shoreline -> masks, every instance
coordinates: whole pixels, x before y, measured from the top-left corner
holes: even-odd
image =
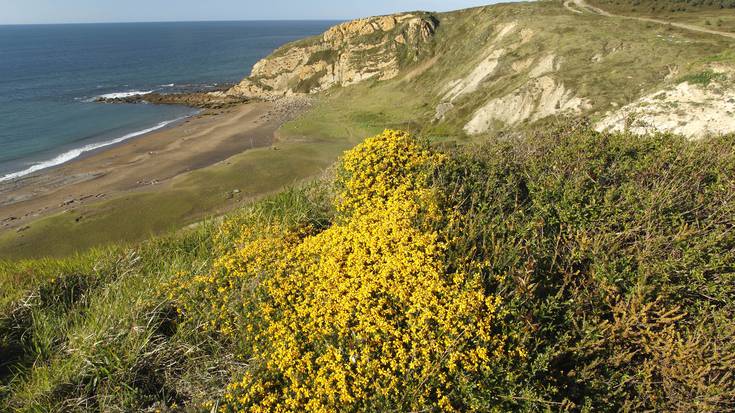
[[[293,98],[269,102],[251,102],[218,109],[206,109],[158,129],[92,150],[66,162],[13,179],[0,182],[0,233],[14,230],[20,232],[28,228],[28,224],[40,218],[75,207],[135,192],[152,191],[182,174],[220,163],[233,156],[251,149],[272,146],[276,139],[275,133],[282,124],[301,113],[310,104],[306,98]]]
[[[0,176],[0,185],[14,181],[36,173],[41,173],[56,167],[82,158],[99,151],[104,150],[132,139],[172,127],[186,120],[197,116],[208,109],[217,110],[250,102],[242,97],[214,97],[213,93],[223,92],[230,89],[234,84],[227,83],[210,86],[193,87],[186,90],[171,92],[162,92],[160,87],[176,87],[173,83],[169,85],[162,85],[157,89],[146,91],[139,90],[124,92],[114,92],[85,99],[86,101],[101,104],[144,104],[178,106],[189,109],[190,113],[179,117],[160,121],[154,125],[144,129],[134,130],[117,137],[109,137],[104,141],[89,143],[79,147],[70,148],[52,157],[30,165],[24,169],[3,172]],[[64,160],[65,155],[70,158]],[[74,152],[79,152],[75,157]]]
[[[34,164],[27,168],[21,170],[4,173],[0,178],[0,193],[2,190],[2,186],[20,182],[27,178],[32,178],[38,175],[50,172],[54,169],[73,162],[82,160],[97,153],[105,151],[150,134],[176,127],[188,119],[194,118],[204,111],[200,110],[191,114],[168,120],[162,121],[151,127],[127,133],[119,137],[95,143],[88,144],[67,150],[49,159]],[[78,155],[54,164],[49,164],[63,156],[78,151]],[[49,165],[34,170],[30,170],[39,165],[43,165],[48,163]]]

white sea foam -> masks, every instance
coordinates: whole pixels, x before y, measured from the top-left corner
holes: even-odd
[[[165,84],[160,86],[163,87],[170,88],[175,86],[175,84],[173,83],[169,83],[171,84]]]
[[[63,153],[50,160],[38,163],[31,166],[26,169],[0,177],[0,182],[8,181],[14,179],[51,167],[63,164],[80,156],[84,153],[119,143],[126,140],[160,129],[172,123],[176,122],[185,118],[185,116],[172,120],[161,122],[150,128],[135,132],[130,133],[118,138],[112,140],[99,143],[89,144],[82,147],[73,149]]]
[[[116,99],[129,97],[139,95],[145,95],[155,92],[152,90],[147,91],[143,91],[133,90],[135,91],[122,92],[118,92],[100,95],[98,98],[111,99]]]

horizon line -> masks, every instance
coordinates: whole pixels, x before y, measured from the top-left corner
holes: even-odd
[[[345,18],[341,19],[337,18],[311,19],[280,19],[274,18],[252,19],[221,20],[217,19],[206,20],[152,20],[130,21],[110,21],[88,22],[61,22],[39,23],[0,23],[0,27],[9,26],[45,26],[68,25],[84,25],[107,24],[142,24],[165,23],[225,23],[248,22],[333,22],[354,20],[359,18]]]

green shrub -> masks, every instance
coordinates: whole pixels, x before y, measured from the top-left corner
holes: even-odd
[[[717,73],[711,70],[706,70],[701,72],[684,76],[679,79],[679,83],[687,82],[691,84],[701,85],[706,87],[707,86],[714,81],[721,81],[726,79],[725,75],[721,73]]]
[[[508,370],[507,394],[494,396],[515,402],[503,408],[513,410],[548,407],[598,411],[720,411],[735,407],[735,386],[730,379],[735,373],[735,270],[735,202],[732,195],[735,188],[735,136],[694,143],[673,135],[640,136],[596,133],[584,125],[561,128],[517,141],[498,140],[471,150],[460,150],[451,165],[437,170],[436,180],[447,203],[461,210],[464,220],[455,224],[465,240],[455,253],[459,256],[481,256],[490,264],[486,275],[490,291],[496,288],[507,305],[509,334],[523,338],[520,344],[530,352],[528,363]],[[492,285],[500,274],[504,280],[497,288]]]
[[[338,60],[339,56],[339,52],[334,49],[325,49],[327,50],[322,50],[314,53],[310,55],[306,65],[311,65],[323,61],[329,64],[333,64]]]

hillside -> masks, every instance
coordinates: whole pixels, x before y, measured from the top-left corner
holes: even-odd
[[[213,104],[256,100],[310,102],[307,109],[277,131],[275,145],[245,152],[213,167],[192,171],[154,193],[128,195],[36,221],[26,230],[0,236],[0,412],[238,412],[243,411],[376,412],[639,411],[718,412],[735,410],[735,67],[731,37],[612,11],[579,0],[496,5],[447,13],[415,12],[367,18],[336,26],[324,34],[285,45],[256,65],[249,77],[228,90],[195,97]],[[227,213],[218,208],[239,187],[251,201]],[[132,216],[138,224],[152,219],[161,230],[155,237],[129,223]],[[161,212],[186,209],[186,220]],[[113,238],[125,230],[126,244]],[[74,220],[81,213],[93,219]]]
[[[275,195],[225,219],[129,248],[110,248],[67,259],[6,263],[0,266],[0,410],[17,411],[521,411],[727,411],[735,408],[735,323],[734,278],[735,156],[733,135],[694,142],[672,135],[643,136],[599,133],[580,123],[548,127],[545,132],[462,147],[435,147],[402,132],[386,131],[346,153],[331,177]]]
[[[732,10],[734,6],[731,2],[714,2],[652,1],[648,2],[606,1],[595,0],[588,2],[603,14],[619,16],[653,22],[696,31],[713,33],[735,38],[735,16]],[[588,11],[596,11],[588,8]]]
[[[257,64],[250,76],[226,95],[263,98],[304,93],[316,93],[338,87],[368,82],[371,88],[362,94],[380,96],[379,90],[400,88],[411,93],[408,100],[434,108],[412,113],[424,123],[453,136],[473,136],[528,125],[556,116],[590,116],[600,127],[623,128],[635,113],[640,131],[645,127],[682,133],[694,138],[709,133],[725,133],[735,130],[731,108],[734,62],[731,53],[732,38],[716,34],[704,36],[694,30],[673,28],[665,22],[624,20],[584,6],[548,3],[503,5],[442,14],[409,14],[360,20],[335,27],[323,35],[285,46]],[[721,11],[721,17],[735,17],[735,12]],[[675,111],[669,110],[669,105],[680,105]],[[624,23],[626,31],[616,30]],[[658,96],[653,105],[650,96]]]
[[[606,7],[613,11],[634,12],[684,13],[695,11],[714,10],[718,10],[735,8],[735,2],[731,0],[629,0],[596,0],[594,4]]]

